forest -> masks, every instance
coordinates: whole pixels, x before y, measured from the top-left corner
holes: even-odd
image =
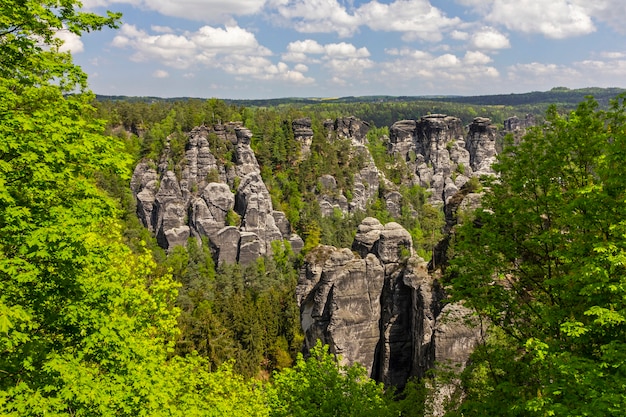
[[[626,161],[626,96],[614,89],[567,90],[559,87],[543,94],[473,98],[347,98],[333,101],[285,99],[271,102],[113,97],[97,97],[90,91],[86,75],[61,48],[55,32],[63,27],[76,34],[120,26],[120,14],[101,15],[81,11],[79,2],[69,0],[41,2],[3,2],[0,32],[0,415],[14,416],[433,416],[428,402],[434,385],[452,383],[461,388],[445,402],[445,416],[622,416],[626,410],[626,181],[621,171]],[[367,217],[397,223],[409,232],[416,253],[428,263],[443,239],[448,243],[446,262],[435,269],[448,303],[463,302],[488,329],[462,372],[437,372],[410,380],[401,390],[371,379],[363,365],[346,365],[321,341],[303,355],[303,336],[295,289],[307,255],[321,244],[350,249],[359,224]],[[237,121],[252,133],[251,145],[274,209],[282,211],[304,244],[299,254],[282,241],[272,245],[272,252],[250,264],[217,263],[210,242],[191,239],[184,245],[164,249],[137,216],[137,201],[129,185],[136,164],[168,155],[165,165],[175,168],[184,160],[189,131],[198,126],[214,126]],[[483,192],[480,207],[464,214],[451,229],[440,206],[430,204],[428,190],[414,183],[406,160],[390,152],[389,129],[395,122],[431,114],[455,115],[466,125],[479,116],[488,118],[499,131],[508,117],[534,115],[538,125],[528,128],[522,139],[500,134],[494,176],[468,180],[471,190]],[[352,151],[351,141],[327,134],[324,121],[351,116],[367,122],[366,149],[386,182],[362,211],[323,214],[318,203],[321,176],[333,175],[342,196],[349,202],[356,175],[368,163],[364,154]],[[235,146],[208,136],[211,153],[227,167],[234,164]],[[312,132],[310,152],[303,156],[292,123],[303,118],[310,120]],[[398,209],[391,212],[384,197],[390,189],[400,196]],[[226,224],[239,224],[238,214],[230,210]]]

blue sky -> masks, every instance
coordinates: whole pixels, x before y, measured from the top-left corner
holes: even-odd
[[[88,34],[79,39],[63,35],[78,64],[88,73],[92,90],[98,94],[176,97],[181,96],[231,98],[328,97],[370,95],[451,95],[505,94],[547,90],[553,87],[626,87],[626,0],[338,0],[82,0],[86,9],[101,12],[108,10],[123,12],[122,28]]]

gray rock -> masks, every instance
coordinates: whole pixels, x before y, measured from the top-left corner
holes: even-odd
[[[310,154],[310,149],[313,137],[313,131],[311,127],[311,118],[300,118],[292,120],[292,127],[294,134],[294,139],[300,143],[300,157],[303,158]]]
[[[332,140],[334,134],[337,138],[350,139],[354,146],[364,146],[367,142],[367,133],[370,128],[369,124],[352,116],[335,119],[337,120],[326,120],[324,126],[330,140]]]
[[[236,263],[238,259],[240,238],[240,231],[235,226],[227,226],[220,230],[212,241],[217,248],[216,252],[217,252],[218,265],[227,264],[232,264]]]
[[[238,259],[239,263],[243,265],[248,265],[252,263],[261,256],[265,249],[262,245],[262,242],[256,234],[252,232],[241,232],[240,237]]]
[[[495,161],[496,153],[496,131],[495,126],[491,125],[491,119],[476,117],[469,127],[468,138],[466,142],[466,147],[470,154],[470,164],[476,176],[485,175],[493,175],[494,171],[491,167]]]
[[[276,226],[284,239],[288,239],[291,235],[292,231],[291,229],[291,225],[284,212],[278,211],[273,211],[272,214]]]
[[[304,246],[304,242],[302,238],[300,236],[296,234],[292,234],[289,238],[288,240],[291,246],[292,250],[296,255],[300,253],[302,250]]]
[[[352,250],[358,253],[361,258],[365,258],[367,254],[373,251],[374,246],[379,239],[384,227],[378,219],[371,217],[367,217],[362,221],[358,227],[356,235],[352,246]]]
[[[410,236],[399,224],[391,223],[384,226],[375,218],[366,218],[359,226],[351,251],[327,246],[320,246],[307,254],[296,289],[296,295],[301,311],[301,322],[305,335],[305,351],[319,339],[330,346],[332,352],[341,354],[346,364],[359,363],[365,366],[371,376],[386,384],[402,387],[411,376],[423,377],[441,361],[462,368],[477,340],[477,333],[463,318],[466,312],[459,307],[443,307],[444,296],[436,281],[429,274],[427,264],[414,253]]]
[[[251,132],[239,123],[229,123],[224,125],[219,124],[210,128],[203,126],[195,128],[189,133],[183,160],[171,170],[171,152],[168,140],[157,165],[154,161],[144,161],[135,168],[131,182],[131,189],[137,201],[137,214],[143,223],[157,238],[159,245],[169,250],[178,245],[184,245],[189,237],[207,237],[218,263],[237,263],[241,254],[245,263],[251,262],[259,256],[271,254],[271,241],[289,239],[297,250],[301,250],[303,242],[297,235],[293,235],[284,214],[273,210],[269,193],[260,176],[259,165],[250,146]],[[234,147],[234,165],[227,170],[211,153],[208,139],[212,135]],[[226,215],[236,207],[241,218],[241,227],[226,227]],[[231,190],[237,176],[241,183],[236,197]],[[258,237],[256,241],[249,240],[250,233]],[[275,218],[279,218],[282,230],[276,225]]]
[[[269,193],[259,173],[253,172],[242,178],[236,197],[235,210],[241,217],[241,232],[254,232],[260,241],[260,255],[271,255],[271,242],[277,240],[283,240],[283,235],[275,223],[273,215],[274,211],[272,205]]]

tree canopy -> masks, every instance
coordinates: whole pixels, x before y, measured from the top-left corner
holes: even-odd
[[[128,179],[130,159],[121,140],[103,135],[104,123],[94,118],[93,95],[87,91],[86,78],[79,67],[73,66],[70,54],[59,52],[58,30],[68,30],[75,34],[117,24],[119,15],[99,16],[78,11],[80,2],[63,0],[59,1],[5,1],[1,2],[0,32],[0,414],[12,416],[56,415],[268,415],[259,389],[233,374],[228,364],[209,375],[206,361],[196,356],[169,358],[176,334],[178,310],[173,307],[177,285],[168,274],[158,273],[151,255],[144,250],[134,254],[123,242],[117,203],[96,185],[99,175],[110,173]]]
[[[561,116],[553,106],[547,114],[547,123],[530,131],[518,146],[507,146],[495,167],[499,176],[489,184],[480,210],[456,232],[455,258],[449,272],[452,295],[470,306],[491,325],[488,337],[477,350],[465,375],[467,398],[453,415],[560,416],[589,415],[622,416],[626,409],[626,220],[626,184],[622,170],[626,155],[626,114],[623,94],[614,100],[609,110],[603,112],[592,98],[581,103],[575,111]]]

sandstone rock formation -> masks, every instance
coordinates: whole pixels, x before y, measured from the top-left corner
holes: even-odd
[[[414,174],[412,182],[425,188],[431,193],[430,202],[436,204],[445,204],[472,176],[493,175],[491,165],[494,161],[496,153],[496,131],[488,118],[476,118],[465,130],[459,118],[438,114],[422,116],[419,120],[405,120],[394,123],[390,128],[388,152],[401,156]]]
[[[257,257],[271,254],[272,241],[288,239],[296,252],[302,248],[303,242],[292,230],[284,214],[273,209],[269,193],[260,175],[259,165],[250,146],[251,132],[239,124],[233,123],[225,125],[217,125],[212,128],[201,126],[194,129],[189,133],[183,160],[172,163],[167,144],[158,164],[154,161],[143,161],[135,168],[130,186],[137,201],[137,214],[145,226],[154,233],[160,246],[169,250],[178,245],[185,245],[189,237],[208,238],[219,264],[238,262],[246,264],[254,261]],[[229,142],[233,149],[233,160],[226,164],[217,160],[209,145],[209,135],[215,135],[219,141]],[[239,219],[239,224],[227,224],[233,219]],[[238,190],[231,191],[236,185]]]
[[[366,218],[358,228],[352,249],[321,246],[308,254],[298,282],[296,293],[301,312],[301,322],[305,335],[305,350],[314,345],[317,339],[329,344],[331,351],[342,355],[344,361],[349,364],[357,362],[366,367],[370,376],[389,385],[403,387],[409,377],[415,376],[422,377],[438,363],[463,367],[479,338],[479,328],[466,324],[467,311],[460,304],[445,304],[444,295],[437,282],[429,273],[425,262],[414,253],[410,234],[396,223],[382,224],[374,218]]]
[[[318,196],[318,200],[322,215],[329,216],[337,209],[344,213],[353,213],[357,211],[364,211],[377,195],[380,183],[380,172],[376,166],[372,157],[367,148],[367,133],[370,128],[369,124],[354,117],[346,117],[333,120],[326,120],[324,124],[327,139],[333,142],[336,138],[351,140],[351,158],[362,157],[365,165],[355,174],[351,190],[342,190],[337,187],[336,179],[329,175],[324,175],[318,179],[321,186]],[[350,201],[346,195],[351,195]]]
[[[300,118],[292,120],[292,128],[294,135],[295,140],[300,143],[300,154],[303,159],[310,154],[310,149],[312,141],[313,135],[313,131],[311,125],[311,118]]]

